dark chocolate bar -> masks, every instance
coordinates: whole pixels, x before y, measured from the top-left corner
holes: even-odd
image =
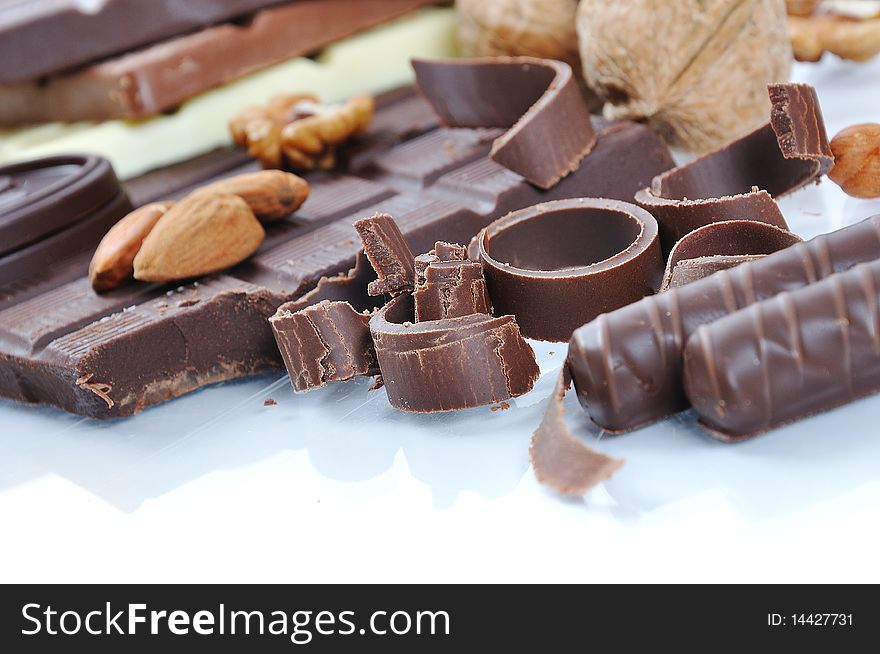
[[[721,270],[728,269],[749,261],[753,261],[802,241],[800,237],[791,232],[763,222],[747,220],[731,220],[708,224],[682,237],[669,254],[661,290],[684,285],[703,278]]]
[[[880,260],[857,266],[799,290],[780,294],[699,328],[688,340],[684,353],[684,380],[687,396],[710,433],[723,440],[741,440],[806,416],[830,409],[880,391]]]
[[[293,57],[310,54],[333,42],[427,4],[432,0],[298,0],[259,11],[243,22],[215,25],[89,65],[82,69],[42,79],[0,85],[0,125],[10,126],[27,123],[55,121],[90,121],[127,118],[141,118],[175,108],[188,99],[209,89]],[[257,6],[264,3],[248,3]]]
[[[440,239],[464,243],[496,217],[548,199],[599,195],[626,199],[672,164],[668,151],[648,127],[631,123],[618,123],[601,131],[594,149],[577,170],[546,192],[487,158],[497,129],[439,129],[428,104],[408,90],[377,99],[377,113],[368,133],[342,153],[343,168],[335,172],[316,172],[307,176],[312,189],[308,201],[290,218],[266,226],[266,241],[250,260],[222,274],[180,285],[134,284],[97,296],[85,278],[66,277],[26,299],[12,293],[0,318],[0,395],[19,401],[50,404],[81,415],[104,417],[123,416],[213,382],[280,369],[283,362],[267,319],[282,303],[299,299],[311,304],[323,299],[351,301],[358,312],[376,305],[366,294],[366,285],[376,277],[360,267],[350,274],[318,284],[322,277],[348,272],[355,264],[361,245],[353,223],[362,217],[385,212],[394,216],[412,251],[426,252]],[[137,204],[180,197],[199,185],[258,168],[242,151],[222,151],[147,175],[125,186]],[[81,263],[80,276],[86,273],[88,256]],[[88,386],[75,383],[90,374]],[[112,400],[112,408],[96,389]]]
[[[2,3],[0,9],[0,84],[31,79],[68,69],[85,63],[209,25],[241,16],[273,4],[279,4],[280,0],[186,0],[107,0],[84,2],[80,0],[54,0],[50,2],[23,1]]]
[[[787,230],[787,224],[773,198],[792,192],[826,174],[834,163],[817,97],[813,88],[804,84],[775,84],[769,86],[771,113],[768,124],[717,150],[657,177],[650,186],[636,194],[636,202],[654,215],[660,224],[660,237],[664,252],[668,253],[677,241],[692,230],[714,222],[735,219],[758,220]]]
[[[662,270],[657,223],[648,212],[628,202],[590,198],[579,198],[538,204],[504,216],[484,230],[479,240],[479,256],[484,266],[489,293],[497,314],[514,314],[525,336],[545,341],[567,341],[575,329],[599,315],[630,303],[655,292],[659,286]]]
[[[855,225],[794,245],[758,260],[719,272],[709,277],[640,301],[598,318],[575,331],[570,342],[567,362],[580,402],[599,426],[611,432],[632,429],[685,409],[688,405],[682,383],[682,353],[687,339],[699,327],[752,304],[772,297],[779,293],[800,288],[861,263],[880,258],[880,216],[875,216]]]

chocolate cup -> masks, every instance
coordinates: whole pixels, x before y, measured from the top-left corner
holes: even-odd
[[[548,341],[567,341],[575,329],[601,314],[626,305],[654,292],[659,286],[662,269],[657,222],[647,211],[627,202],[592,198],[580,198],[543,203],[510,213],[488,226],[479,238],[479,255],[483,264],[490,296],[497,315],[514,314],[525,337]]]
[[[748,261],[753,261],[803,241],[800,237],[787,230],[760,221],[746,220],[732,220],[706,225],[687,234],[678,241],[670,253],[660,290],[663,291],[695,281],[721,270],[728,269]]]

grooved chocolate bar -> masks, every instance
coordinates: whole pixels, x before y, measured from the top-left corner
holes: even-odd
[[[208,25],[240,16],[273,4],[279,4],[280,0],[167,0],[53,0],[49,1],[19,0],[2,0],[0,6],[0,83],[30,79],[73,67],[84,63]]]
[[[426,252],[439,240],[467,243],[478,230],[507,212],[550,199],[586,196],[627,198],[672,164],[668,151],[646,126],[622,122],[600,130],[596,146],[578,169],[549,191],[542,191],[487,157],[498,129],[439,129],[429,106],[409,89],[379,98],[377,113],[369,132],[343,154],[340,171],[310,173],[311,195],[293,216],[268,226],[266,240],[253,258],[227,272],[180,285],[134,284],[99,296],[93,293],[85,277],[59,279],[53,286],[19,299],[14,294],[0,316],[0,395],[18,401],[50,404],[75,413],[99,418],[123,416],[213,382],[280,369],[283,363],[268,321],[278,306],[314,290],[322,277],[344,273],[354,266],[361,244],[353,222],[379,212],[393,215],[413,252]],[[180,197],[201,183],[257,169],[240,151],[222,151],[151,174],[126,185],[134,203]],[[325,281],[308,301],[347,299],[360,311],[373,305],[365,286],[374,278],[360,266],[355,285]],[[81,263],[84,276],[89,256]]]
[[[178,107],[182,102],[209,89],[294,57],[310,54],[333,42],[428,4],[432,0],[297,0],[256,12],[244,21],[209,26],[199,31],[170,39],[70,72],[43,79],[0,85],[0,125],[12,126],[21,124],[52,121],[90,121],[125,118],[141,118]]]
[[[580,401],[594,422],[610,431],[623,431],[654,421],[687,408],[682,381],[682,354],[687,338],[701,326],[784,291],[797,289],[864,262],[880,259],[880,216],[875,216],[858,224],[794,245],[763,258],[642,300],[602,316],[575,331],[571,338],[567,361]]]
[[[802,289],[778,295],[700,328],[689,339],[684,352],[684,380],[688,398],[711,433],[722,440],[741,440],[805,416],[828,410],[880,390],[880,261],[873,261],[835,275]]]

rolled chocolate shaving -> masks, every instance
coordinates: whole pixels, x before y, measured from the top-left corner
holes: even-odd
[[[588,108],[569,65],[559,61],[526,57],[500,57],[496,58],[453,60],[413,60],[418,88],[431,104],[443,124],[449,127],[482,127],[511,128],[495,140],[490,156],[494,161],[519,174],[540,188],[548,189],[577,168],[580,161],[592,148],[596,140]]]
[[[457,410],[496,403],[529,392],[537,379],[539,372],[534,353],[522,337],[513,316],[494,317],[482,314],[418,323],[414,322],[414,304],[411,295],[402,295],[395,298],[373,316],[370,325],[379,365],[391,405],[401,411],[423,413]]]
[[[563,398],[571,383],[564,365],[541,422],[532,436],[529,451],[530,458],[538,481],[551,487],[563,494],[580,495],[609,478],[624,464],[623,460],[612,458],[589,447],[571,433],[564,421]]]
[[[742,440],[792,421],[842,405],[880,390],[880,261],[874,261],[835,275],[804,288],[763,301],[700,328],[689,338],[684,354],[684,379],[687,395],[704,424],[716,438],[727,441]]]
[[[748,261],[753,261],[802,241],[800,237],[791,232],[766,223],[748,220],[732,220],[706,225],[682,237],[670,252],[661,291],[684,285],[710,275],[717,271],[731,268]]]
[[[632,204],[613,200],[580,198],[543,203],[511,213],[488,226],[479,240],[480,251],[492,303],[497,313],[514,315],[525,337],[549,341],[566,341],[575,329],[599,315],[630,303],[652,293],[659,287],[662,270],[657,223],[649,213]]]
[[[370,318],[369,312],[359,313],[347,302],[332,302],[326,300],[299,310],[291,310],[294,303],[283,304],[269,320],[295,391],[303,391],[325,386],[328,382],[349,380],[356,376],[374,374],[377,369],[368,326]]]
[[[387,294],[395,295],[413,290],[415,283],[414,256],[398,226],[391,215],[382,213],[356,221],[354,225],[362,241],[365,253],[379,278],[368,285],[368,293],[373,296]]]
[[[698,327],[784,291],[798,289],[863,262],[880,259],[880,216],[875,216],[860,223],[792,246],[760,259],[642,300],[600,317],[574,332],[569,345],[568,362],[579,400],[595,423],[609,431],[624,431],[649,423],[687,408],[682,379],[682,353],[686,340]]]
[[[373,310],[381,304],[381,299],[367,296],[364,289],[376,278],[362,251],[358,256],[355,267],[346,274],[321,278],[316,288],[298,300],[281,305],[269,321],[293,387],[298,392],[326,386],[330,381],[345,381],[356,376],[375,374],[378,370],[369,329],[369,319]]]
[[[477,313],[490,314],[490,305],[482,264],[469,261],[439,261],[428,263],[424,271],[417,276],[417,285],[413,294],[415,309],[415,318],[417,322],[459,317]]]
[[[668,252],[679,239],[692,230],[713,222],[737,219],[749,219],[767,223],[786,229],[787,225],[773,198],[792,192],[817,179],[831,168],[833,160],[820,107],[814,90],[810,85],[788,83],[770,85],[771,114],[769,123],[718,150],[655,177],[650,188],[636,193],[636,202],[655,216],[660,224],[660,237],[664,252]]]

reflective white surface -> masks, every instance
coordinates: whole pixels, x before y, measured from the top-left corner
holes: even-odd
[[[628,460],[615,478],[582,499],[564,500],[538,485],[528,464],[527,445],[551,391],[566,345],[536,344],[543,375],[534,390],[499,411],[483,408],[440,416],[409,416],[391,409],[383,391],[369,392],[366,379],[296,396],[280,375],[215,386],[117,422],[95,422],[51,410],[0,404],[0,582],[21,581],[653,581],[880,581],[877,564],[880,464],[880,397],[871,398],[738,445],[723,445],[704,436],[688,414],[618,438],[597,438],[571,394],[567,398],[571,425],[594,446]],[[796,78],[818,87],[830,134],[853,122],[880,121],[880,60],[864,66],[829,59],[820,65],[796,67]],[[853,200],[828,181],[782,200],[791,227],[806,238],[880,212],[880,202]],[[269,396],[279,404],[263,406]]]

